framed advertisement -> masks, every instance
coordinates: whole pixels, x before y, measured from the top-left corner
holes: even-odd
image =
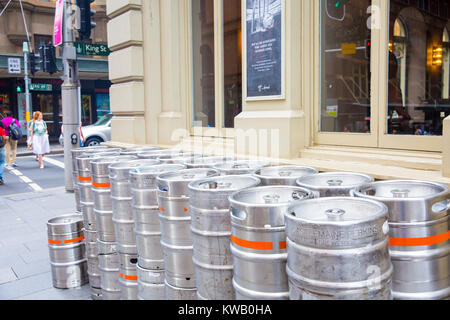
[[[284,55],[285,49],[284,36],[285,34],[284,29],[285,25],[284,20],[284,0],[245,0],[246,6],[245,11],[246,15],[245,30],[245,58],[247,63],[246,78],[246,101],[271,100],[285,99],[285,60]]]

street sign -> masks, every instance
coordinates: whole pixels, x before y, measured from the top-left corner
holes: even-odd
[[[44,91],[51,92],[52,90],[52,85],[50,84],[45,84],[33,83],[35,84],[31,84],[30,89],[32,91]]]
[[[13,74],[20,74],[21,72],[21,62],[20,58],[8,58],[8,73]]]
[[[105,44],[92,44],[80,42],[74,42],[74,45],[76,49],[76,53],[79,55],[83,55],[104,56],[109,56],[110,52],[111,52],[107,45]]]

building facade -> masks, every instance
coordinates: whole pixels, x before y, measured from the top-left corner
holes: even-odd
[[[0,113],[4,114],[9,109],[23,124],[25,121],[25,90],[23,68],[23,43],[28,41],[26,30],[19,1],[12,1],[8,6],[2,16],[0,26]],[[82,125],[92,124],[102,115],[110,112],[109,101],[109,89],[111,84],[108,75],[108,60],[104,57],[78,56],[81,83]],[[41,111],[44,115],[44,119],[48,124],[50,136],[58,137],[60,133],[60,128],[62,121],[61,86],[63,82],[61,78],[63,74],[61,55],[58,48],[56,51],[58,72],[52,75],[38,71],[34,76],[30,75],[32,80],[31,94],[33,111]],[[55,0],[50,1],[38,0],[22,0],[25,18],[32,51],[38,54],[42,43],[50,44],[53,40],[53,28],[55,13]],[[107,44],[107,33],[106,29],[107,21],[105,6],[94,5],[95,14],[94,19],[97,25],[92,31],[92,43]],[[8,68],[8,62],[10,58],[20,59],[22,71],[20,74],[10,74]],[[4,8],[8,1],[0,1],[0,11]]]
[[[446,0],[319,0],[107,0],[108,44],[113,52],[110,56],[111,108],[115,116],[112,125],[112,139],[115,144],[178,146],[210,154],[232,153],[242,156],[258,156],[276,159],[284,163],[312,165],[323,171],[358,171],[368,173],[379,179],[418,179],[438,181],[450,185],[450,2]]]

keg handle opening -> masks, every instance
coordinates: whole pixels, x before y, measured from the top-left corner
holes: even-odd
[[[247,216],[245,211],[239,210],[235,208],[231,207],[230,212],[232,217],[233,217],[239,220],[246,220]]]
[[[292,199],[296,200],[300,200],[305,199],[305,195],[304,194],[300,194],[298,191],[294,191],[292,194]]]
[[[450,199],[446,199],[446,200],[434,203],[432,206],[432,209],[433,213],[438,214],[440,214],[449,210],[450,210]]]
[[[167,186],[159,185],[158,186],[158,190],[161,192],[168,192],[169,190]]]
[[[138,259],[134,258],[132,258],[131,260],[130,258],[130,263],[133,264],[137,264],[138,263]]]
[[[343,181],[338,179],[330,179],[332,180],[328,180],[327,183],[330,186],[341,186],[343,183]]]

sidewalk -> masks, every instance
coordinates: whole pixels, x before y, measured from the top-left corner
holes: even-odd
[[[18,157],[23,156],[28,156],[33,155],[33,151],[29,150],[26,144],[19,144],[17,148],[17,155]],[[58,142],[50,142],[50,154],[62,154],[64,153],[64,149],[62,145]]]
[[[91,290],[88,283],[81,288],[62,290],[53,287],[47,235],[47,221],[60,215],[71,214],[75,213],[75,202],[73,193],[67,193],[64,187],[40,192],[0,197],[0,300],[91,300]]]

